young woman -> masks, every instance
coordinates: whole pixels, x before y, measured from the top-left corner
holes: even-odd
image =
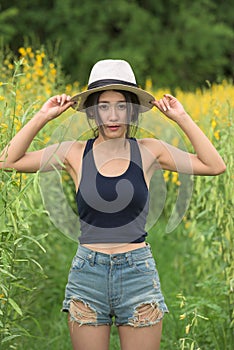
[[[63,162],[65,168],[72,178],[76,188],[76,198],[81,228],[80,242],[70,270],[62,310],[68,312],[69,325],[73,348],[77,350],[107,350],[109,345],[110,328],[113,320],[118,327],[122,350],[159,350],[163,316],[168,310],[160,289],[160,282],[150,248],[146,241],[145,223],[148,211],[148,190],[152,174],[160,168],[184,173],[202,175],[217,175],[225,171],[225,165],[221,157],[205,135],[193,121],[176,98],[168,94],[159,100],[137,86],[133,71],[127,62],[120,60],[104,60],[97,63],[92,69],[87,90],[71,98],[64,94],[52,97],[43,105],[41,109],[15,136],[1,154],[0,168],[11,168],[23,172],[49,171]],[[61,115],[69,106],[79,111],[85,111],[90,122],[94,122],[96,126],[94,138],[86,141],[64,142],[59,148],[55,145],[48,148],[32,152],[27,151],[34,138],[45,124]],[[160,140],[152,139],[136,139],[130,136],[138,122],[138,114],[146,111],[155,106],[170,119],[177,123],[191,141],[195,154],[185,152]]]

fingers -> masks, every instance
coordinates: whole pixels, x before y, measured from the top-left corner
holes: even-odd
[[[62,106],[68,102],[70,102],[71,98],[69,95],[63,94],[61,95],[57,95],[56,98],[57,103],[62,107]]]
[[[158,109],[164,112],[165,112],[171,109],[172,108],[171,103],[172,102],[177,99],[175,97],[169,94],[165,94],[164,97],[159,100],[156,100],[152,102]]]

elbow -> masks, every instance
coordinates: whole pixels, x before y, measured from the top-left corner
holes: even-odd
[[[220,170],[217,175],[224,173],[226,170],[226,165],[224,164],[222,168]]]
[[[226,166],[224,162],[218,166],[216,166],[215,170],[214,168],[214,173],[211,175],[219,175],[225,172],[226,170]]]
[[[0,159],[0,169],[5,170],[11,170],[15,169],[15,168],[14,164],[12,164],[9,162],[8,162],[5,160]]]

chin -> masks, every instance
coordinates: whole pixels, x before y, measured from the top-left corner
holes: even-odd
[[[126,136],[126,130],[121,128],[119,130],[113,131],[110,130],[105,128],[105,129],[101,131],[102,135],[106,138],[114,139],[119,138],[125,138]]]

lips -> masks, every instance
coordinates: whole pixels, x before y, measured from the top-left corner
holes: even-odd
[[[109,125],[107,126],[109,130],[114,131],[118,130],[120,126],[118,125]]]

